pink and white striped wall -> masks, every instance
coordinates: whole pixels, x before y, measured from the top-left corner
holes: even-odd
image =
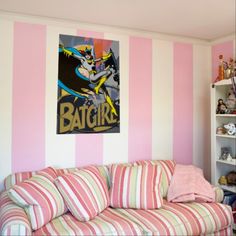
[[[0,66],[0,74],[1,82],[0,91],[1,105],[0,128],[0,181],[1,185],[4,177],[13,172],[41,169],[46,166],[64,167],[83,166],[90,164],[106,164],[116,162],[125,162],[143,159],[174,159],[180,163],[196,163],[204,168],[204,159],[208,157],[210,147],[203,146],[210,140],[209,133],[205,132],[209,123],[209,100],[208,91],[211,80],[210,63],[210,46],[206,44],[185,43],[174,40],[155,39],[155,37],[146,37],[134,36],[128,33],[99,32],[72,27],[32,22],[30,18],[26,22],[11,20],[2,18],[0,22],[0,45],[1,49]],[[80,35],[116,40],[120,41],[121,115],[121,132],[117,134],[73,135],[56,135],[57,79],[57,51],[59,34]],[[211,168],[205,167],[206,172]],[[203,119],[208,120],[205,124]]]

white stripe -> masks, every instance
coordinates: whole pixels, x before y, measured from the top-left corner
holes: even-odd
[[[18,231],[20,236],[21,235],[23,235],[21,236],[26,235],[27,231],[26,233],[26,226],[24,225],[19,225],[19,231]]]
[[[129,99],[129,42],[129,37],[127,36],[112,34],[105,33],[104,38],[106,39],[119,41],[120,65],[120,134],[107,134],[103,135],[103,164],[119,163],[128,162],[128,128],[129,106],[128,107]]]
[[[173,43],[165,41],[157,40],[153,40],[152,72],[152,159],[173,159],[172,151],[173,143],[172,138],[173,140]]]
[[[0,193],[3,188],[3,181],[5,177],[11,173],[12,160],[11,149],[12,139],[11,134],[12,136],[12,83],[13,61],[13,22],[7,20],[1,19],[0,22],[0,49],[1,53],[0,60],[0,78],[1,82],[0,91],[0,98],[1,104],[0,111],[1,109],[0,124],[0,141],[1,139],[0,146]]]
[[[47,38],[46,71],[46,115],[45,119],[46,125],[46,136],[45,140],[46,144],[46,166],[51,166],[63,168],[75,166],[75,135],[56,135],[57,117],[57,93],[58,71],[58,56],[59,34],[76,35],[76,30],[47,26]]]
[[[210,134],[210,97],[211,69],[210,63],[211,61],[211,51],[210,47],[206,46],[198,45],[194,45],[193,48],[193,96],[193,164],[203,169],[206,179],[210,180],[211,167],[210,160],[210,136],[205,134]]]

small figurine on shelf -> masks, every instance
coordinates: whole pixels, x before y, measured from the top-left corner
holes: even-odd
[[[227,156],[226,160],[230,162],[234,160],[233,159],[230,153],[228,153]]]
[[[229,79],[234,77],[235,75],[236,77],[236,60],[235,60],[232,58],[229,59],[229,62],[223,60],[223,55],[219,55],[219,59],[218,74],[217,79],[216,77],[215,82],[220,81],[225,79]]]
[[[228,92],[228,96],[226,100],[226,104],[228,109],[235,109],[236,107],[236,98],[233,87],[231,87]]]
[[[218,181],[220,185],[227,185],[227,181],[226,176],[221,176]]]
[[[232,171],[230,172],[226,175],[227,183],[227,184],[232,185],[236,185],[236,171]]]
[[[226,62],[225,67],[225,74],[224,72],[225,79],[229,79],[235,76],[236,76],[235,71],[236,73],[236,61],[234,61],[231,57],[229,61],[230,62]]]
[[[225,103],[224,104],[223,99],[218,99],[218,103],[217,107],[216,114],[226,114],[227,112],[227,107]]]
[[[224,66],[225,62],[223,60],[223,55],[219,55],[220,63],[218,69],[218,77],[216,78],[216,82],[224,79]]]
[[[227,134],[230,135],[235,135],[236,133],[236,125],[233,123],[231,122],[225,125],[224,124],[224,128],[227,130]]]
[[[231,152],[232,154],[232,150],[231,147],[221,147],[221,155],[219,159],[221,160],[225,160],[229,161],[230,157],[231,157],[232,160]]]
[[[216,134],[221,135],[227,134],[225,133],[227,132],[226,129],[224,127],[220,126],[221,127],[217,127]]]

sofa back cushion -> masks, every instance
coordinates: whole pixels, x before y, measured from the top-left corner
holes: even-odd
[[[13,201],[24,209],[30,221],[33,231],[38,229],[55,218],[65,213],[67,210],[62,197],[53,182],[57,177],[57,172],[53,168],[49,167],[39,172],[31,178],[14,186],[8,191],[8,195],[11,199]]]
[[[139,165],[144,165],[149,164],[154,165],[158,165],[160,166],[162,170],[161,181],[161,189],[162,197],[165,198],[167,197],[168,190],[170,183],[172,177],[174,172],[175,166],[176,165],[175,161],[171,160],[142,160],[134,162]]]
[[[160,190],[160,186],[161,174],[162,171],[160,165],[141,165],[127,166],[120,164],[122,165],[111,165],[111,184],[110,195],[110,206],[117,208],[124,208],[147,209],[154,209],[162,207],[162,198]]]
[[[92,219],[100,213],[109,206],[109,198],[108,189],[106,183],[104,179],[100,174],[96,167],[91,166],[71,173],[68,173],[58,177],[55,182],[59,190],[63,197],[68,208],[74,217],[75,217],[80,221],[87,221]]]
[[[4,180],[4,190],[8,190],[14,186],[16,184],[18,184],[30,178],[38,173],[40,171],[31,171],[27,172],[20,172],[8,175]],[[101,175],[105,180],[109,190],[110,186],[110,178],[109,173],[108,166],[105,165],[97,166],[97,167]],[[83,168],[84,167],[79,168],[77,167],[73,167],[75,168],[70,168],[54,169],[57,171],[57,175],[59,176],[68,173],[72,173],[79,170]]]

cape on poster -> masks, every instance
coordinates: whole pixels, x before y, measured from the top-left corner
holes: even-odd
[[[119,71],[119,42],[116,41],[65,35],[60,35],[58,51],[59,55],[58,64],[58,89],[57,112],[57,134],[64,134],[89,133],[116,133],[120,132],[120,97],[119,86],[120,82]]]

